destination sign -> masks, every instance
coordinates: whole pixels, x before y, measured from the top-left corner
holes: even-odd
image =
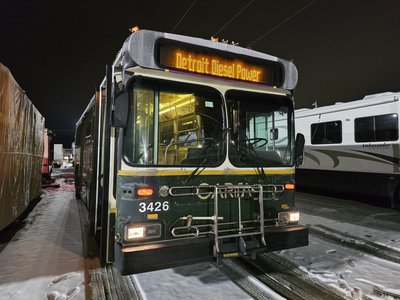
[[[215,51],[204,48],[196,48],[192,45],[182,44],[168,44],[165,42],[159,44],[159,65],[166,68],[186,72],[219,77],[236,80],[265,84],[275,86],[280,86],[282,82],[282,69],[279,63],[266,61],[265,60],[238,55],[229,52]]]

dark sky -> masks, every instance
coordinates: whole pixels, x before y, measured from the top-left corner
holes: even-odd
[[[0,37],[0,62],[8,67],[17,81],[31,100],[46,119],[46,126],[57,134],[56,143],[62,143],[68,148],[73,140],[75,124],[104,76],[105,66],[113,61],[129,32],[129,28],[137,24],[140,28],[187,35],[209,39],[212,35],[237,42],[244,47],[251,45],[252,49],[294,61],[299,71],[299,79],[295,99],[297,108],[308,107],[316,100],[320,106],[340,101],[357,100],[368,94],[390,91],[400,91],[400,0],[274,0],[165,0],[63,1],[1,0]]]

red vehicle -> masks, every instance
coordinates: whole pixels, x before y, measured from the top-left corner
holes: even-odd
[[[50,130],[46,128],[44,130],[43,136],[44,146],[42,165],[42,176],[43,184],[51,179],[52,166],[52,164],[54,157],[54,146],[53,139],[54,135],[51,130]]]

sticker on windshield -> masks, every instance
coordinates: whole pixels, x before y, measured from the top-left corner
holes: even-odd
[[[205,107],[211,108],[215,107],[214,106],[212,101],[205,101]]]

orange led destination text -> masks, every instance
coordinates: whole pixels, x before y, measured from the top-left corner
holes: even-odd
[[[230,78],[235,79],[256,82],[262,82],[263,76],[263,71],[262,69],[245,63],[239,60],[231,60],[223,59],[218,57],[202,55],[194,55],[189,52],[183,51],[175,51],[175,68],[185,70],[192,72]]]

